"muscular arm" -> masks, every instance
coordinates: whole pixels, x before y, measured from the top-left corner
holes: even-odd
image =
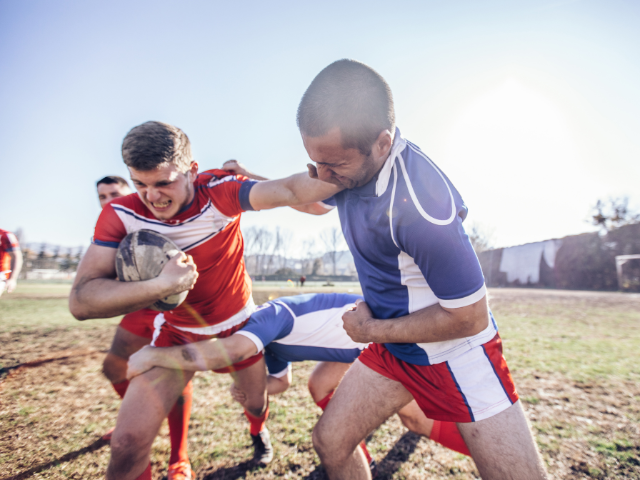
[[[254,180],[263,181],[268,181],[268,178],[258,175],[248,170],[246,166],[236,160],[229,160],[223,164],[222,169],[236,174],[240,174]],[[332,208],[328,208],[319,202],[315,202],[307,204],[295,206],[291,205],[292,208],[303,213],[315,215],[323,215],[332,210]],[[326,197],[320,200],[328,198]]]
[[[128,313],[147,307],[158,299],[187,290],[193,287],[197,278],[195,264],[182,252],[174,257],[167,263],[159,276],[151,280],[135,282],[121,282],[116,280],[115,263],[116,249],[93,244],[88,249],[79,266],[69,299],[69,310],[77,320],[97,318],[106,318]]]
[[[343,316],[344,326],[348,334],[354,341],[364,343],[372,342],[379,343],[427,343],[444,341],[472,336],[481,332],[488,326],[489,318],[489,311],[486,296],[477,302],[471,305],[459,308],[446,308],[436,304],[417,311],[405,316],[390,320],[381,320],[373,318],[372,312],[365,302],[358,302],[355,310],[346,312]]]
[[[156,366],[165,368],[192,371],[202,371],[220,369],[241,361],[258,353],[256,345],[245,336],[234,334],[227,338],[207,340],[180,346],[168,347],[146,347],[137,352],[130,357],[128,365],[127,378],[130,379]]]

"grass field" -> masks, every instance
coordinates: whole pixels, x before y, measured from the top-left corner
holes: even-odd
[[[504,340],[505,353],[549,472],[556,478],[640,478],[640,295],[505,289],[491,291],[491,306]],[[68,284],[23,283],[13,294],[0,297],[0,479],[81,479],[102,478],[109,458],[109,447],[99,437],[114,424],[120,401],[100,372],[104,352],[108,349],[118,319],[76,322],[67,311]],[[272,398],[269,424],[277,459],[266,469],[251,470],[247,463],[251,453],[247,424],[238,405],[233,403],[228,392],[230,376],[205,373],[196,375],[193,413],[190,426],[190,457],[198,479],[325,478],[311,443],[311,430],[320,413],[305,388],[312,363],[294,365],[294,386],[284,394]],[[473,461],[408,432],[395,417],[371,434],[367,445],[380,466],[379,479],[478,478]],[[152,459],[155,479],[165,478],[169,446],[166,424],[154,444]],[[302,292],[299,288],[269,286],[255,288],[255,302]],[[330,291],[326,287],[305,287],[304,291]]]

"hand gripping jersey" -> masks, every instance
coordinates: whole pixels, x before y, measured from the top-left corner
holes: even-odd
[[[444,307],[455,308],[471,305],[487,294],[483,275],[476,255],[462,226],[467,210],[462,198],[450,181],[418,147],[404,139],[397,128],[395,138],[389,157],[378,174],[367,185],[338,193],[323,203],[337,205],[344,235],[354,259],[365,299],[375,318],[392,320],[437,303]],[[472,337],[432,343],[385,344],[389,351],[399,359],[417,365],[429,365],[444,362],[492,339],[498,330],[492,316],[487,329]]]
[[[115,248],[126,235],[139,229],[150,229],[166,235],[184,251],[192,256],[199,272],[199,278],[183,304],[174,310],[163,313],[167,322],[186,331],[194,330],[203,334],[214,335],[245,320],[255,308],[251,296],[251,282],[246,272],[243,256],[243,240],[240,230],[240,215],[243,211],[252,210],[249,200],[249,191],[256,182],[239,175],[232,175],[222,170],[210,170],[199,174],[194,183],[195,193],[193,201],[172,219],[165,221],[156,219],[136,193],[113,200],[103,209],[96,226],[93,244]],[[216,325],[205,331],[201,328]]]
[[[9,253],[19,249],[19,244],[17,239],[14,234],[8,231],[0,229],[0,282],[9,279],[11,270],[11,258]]]
[[[309,294],[278,298],[262,305],[252,314],[248,323],[237,334],[243,335],[253,341],[259,351],[266,349],[264,354],[269,374],[279,377],[287,373],[290,362],[311,360],[350,363],[356,359],[367,344],[354,342],[347,334],[343,326],[342,315],[355,305],[356,300],[363,298],[357,295],[332,293],[333,294]]]

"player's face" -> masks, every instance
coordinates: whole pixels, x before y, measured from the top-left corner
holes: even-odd
[[[175,216],[194,199],[194,188],[193,184],[197,175],[198,167],[197,162],[192,162],[190,168],[186,172],[182,171],[172,163],[166,163],[153,170],[147,171],[141,171],[129,167],[131,179],[143,203],[148,207],[155,217],[161,220],[168,220]]]
[[[121,185],[117,183],[113,184],[102,184],[102,183],[97,186],[97,190],[100,204],[101,208],[104,208],[108,203],[117,198],[128,195],[132,192],[128,187]]]
[[[375,142],[369,155],[364,155],[356,148],[344,149],[340,130],[336,127],[323,136],[317,137],[310,137],[302,135],[304,145],[310,158],[316,165],[318,179],[325,182],[330,183],[350,189],[364,185],[369,182],[382,166],[388,155],[392,144],[392,138],[388,131],[383,132]]]

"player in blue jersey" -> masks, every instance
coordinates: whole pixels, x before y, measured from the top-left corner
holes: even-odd
[[[297,119],[304,145],[314,165],[309,165],[310,176],[345,188],[331,199],[337,205],[344,235],[354,258],[365,301],[343,316],[346,331],[354,341],[371,344],[345,376],[331,403],[314,429],[313,442],[331,480],[371,478],[369,470],[357,446],[367,434],[414,398],[427,417],[457,423],[483,478],[502,479],[537,479],[547,477],[503,355],[500,337],[488,305],[483,275],[477,258],[462,225],[468,210],[452,183],[417,146],[403,138],[396,126],[391,90],[383,78],[371,68],[353,60],[340,60],[325,68],[312,82],[300,102]]]
[[[366,344],[355,342],[349,338],[343,327],[342,315],[354,307],[363,298],[355,294],[310,294],[280,298],[263,304],[251,316],[248,323],[239,331],[227,338],[203,341],[181,346],[160,348],[148,347],[133,355],[129,360],[128,378],[139,375],[155,366],[191,371],[223,368],[264,350],[264,356],[269,374],[267,386],[270,395],[280,393],[288,389],[291,379],[290,362],[314,360],[319,362],[309,380],[309,388],[315,402],[324,410],[329,402],[338,384],[351,364],[360,354]],[[468,455],[468,451],[454,424],[427,419],[413,401],[398,412],[403,423],[414,432],[428,437],[450,448]],[[243,404],[244,394],[235,388],[233,396]],[[371,461],[365,446],[361,441],[365,456]]]

